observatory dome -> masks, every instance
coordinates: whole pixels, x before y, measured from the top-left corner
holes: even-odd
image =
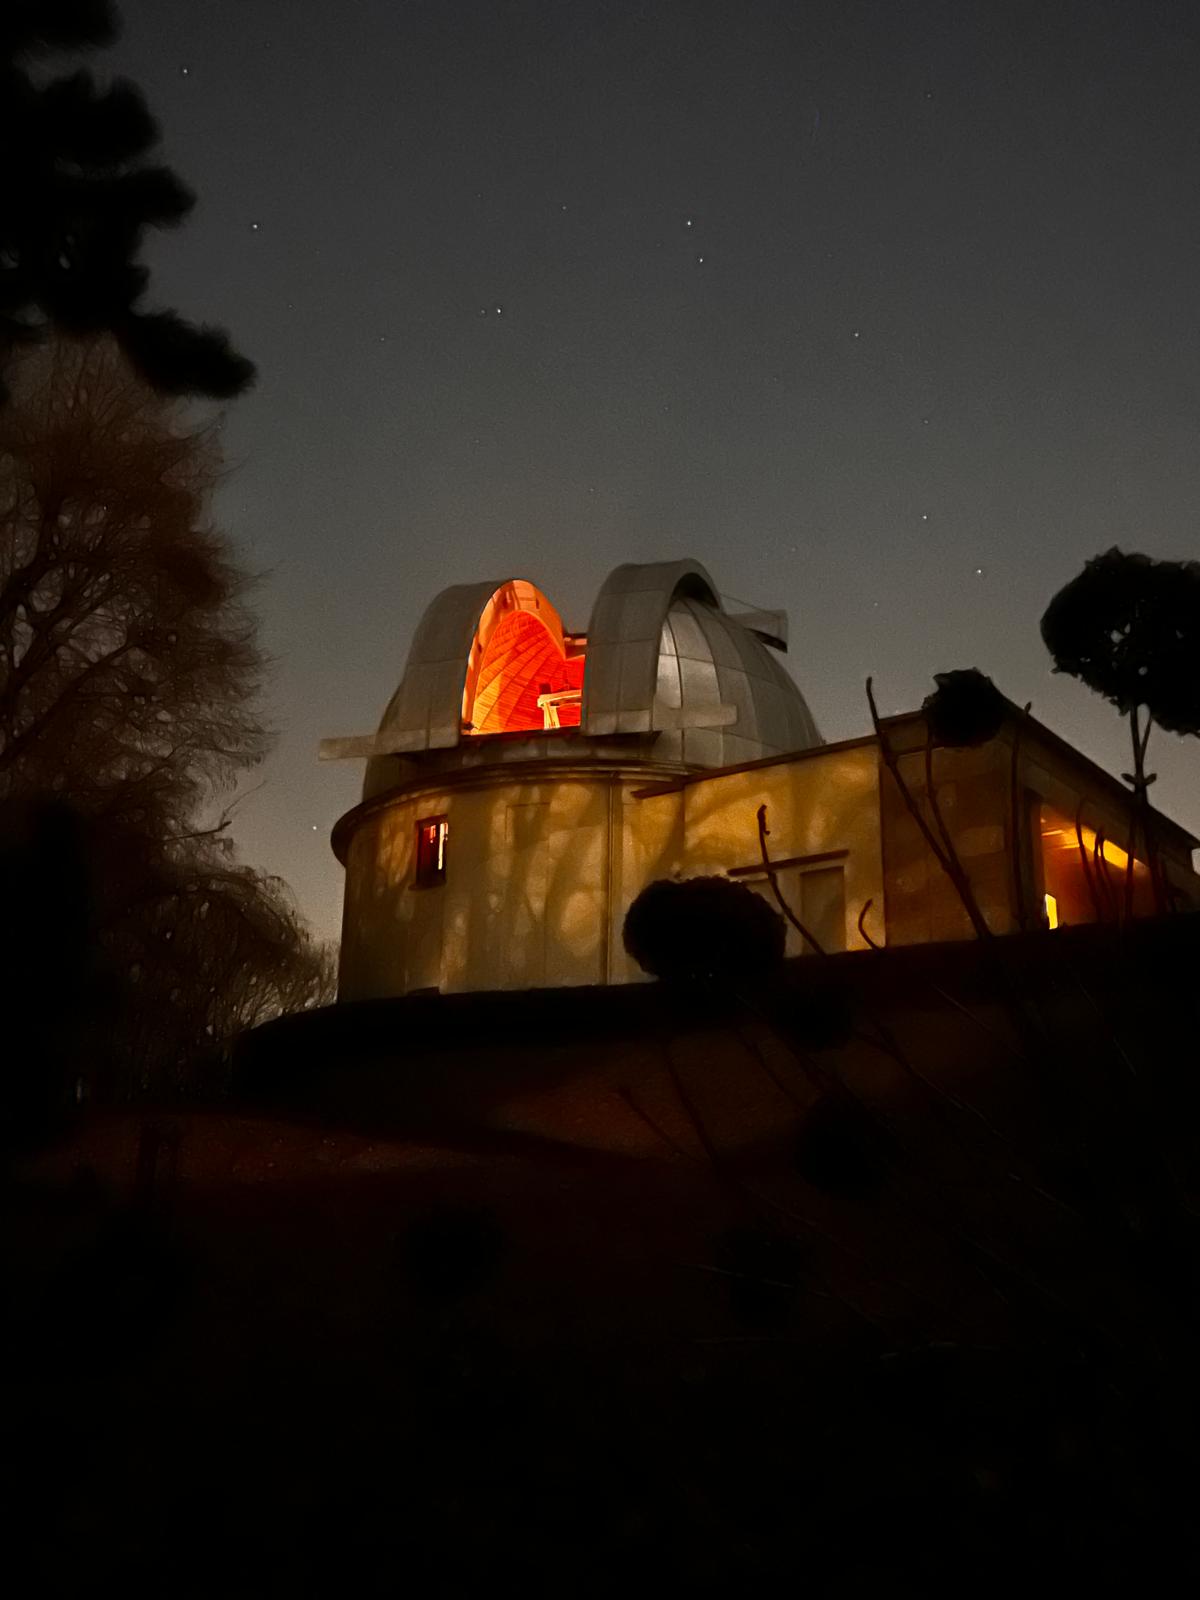
[[[448,587],[430,603],[414,635],[403,676],[371,743],[363,796],[369,799],[421,773],[521,760],[615,756],[686,768],[714,768],[811,748],[822,743],[804,698],[777,657],[786,646],[786,619],[779,613],[728,613],[705,569],[691,560],[617,566],[598,592],[586,634],[570,634],[550,600],[527,579],[507,579]]]

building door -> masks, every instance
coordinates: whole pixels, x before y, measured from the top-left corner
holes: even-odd
[[[826,952],[832,953],[846,950],[846,919],[844,869],[839,865],[806,870],[800,874],[800,913],[802,922]]]

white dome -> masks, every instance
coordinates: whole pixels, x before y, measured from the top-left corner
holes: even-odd
[[[597,596],[586,637],[564,635],[555,607],[530,582],[515,579],[451,587],[433,599],[416,630],[403,677],[382,718],[374,758],[368,763],[364,796],[376,795],[411,776],[415,764],[425,771],[499,761],[622,753],[631,759],[690,768],[719,767],[815,747],[822,742],[804,698],[761,633],[724,610],[710,576],[697,562],[685,561],[622,565],[612,572]],[[575,690],[575,725],[480,736],[467,715],[488,618],[517,609],[536,617],[560,646],[567,636],[584,660],[581,706]]]

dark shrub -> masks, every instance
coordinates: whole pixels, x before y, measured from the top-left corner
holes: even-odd
[[[668,982],[696,983],[716,980],[730,982],[769,975],[778,968],[783,958],[787,930],[782,917],[754,892],[724,877],[708,876],[679,881],[660,880],[648,886],[633,903],[624,922],[624,948],[645,971]]]
[[[936,691],[925,699],[922,708],[935,743],[951,747],[966,747],[981,744],[994,737],[1002,725],[1006,708],[1005,700],[990,679],[974,667],[935,674]]]

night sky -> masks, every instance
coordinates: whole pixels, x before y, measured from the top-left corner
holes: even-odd
[[[192,219],[154,247],[155,293],[193,318],[223,323],[261,370],[257,389],[230,409],[220,520],[259,571],[278,748],[238,821],[243,856],[286,877],[319,932],[337,931],[342,880],[327,834],[358,794],[361,764],[317,765],[318,738],[372,730],[401,673],[413,624],[438,588],[465,580],[529,576],[583,629],[596,588],[615,563],[693,555],[730,596],[791,613],[790,665],[827,739],[868,731],[863,678],[872,671],[883,712],[914,708],[937,670],[977,664],[1011,696],[1114,772],[1127,768],[1127,734],[1116,713],[1074,680],[1051,676],[1037,626],[1047,600],[1090,556],[1116,543],[1167,558],[1200,556],[1200,9],[1192,4],[721,0],[124,0],[125,38],[95,65],[136,79],[164,124],[164,155],[201,196]],[[1149,751],[1157,804],[1200,833],[1197,745],[1156,732]]]

